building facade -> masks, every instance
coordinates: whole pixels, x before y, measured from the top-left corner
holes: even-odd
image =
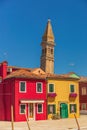
[[[55,115],[58,115],[60,119],[61,118],[73,118],[74,116],[74,112],[78,118],[79,116],[79,88],[78,84],[79,78],[77,75],[76,77],[70,76],[73,74],[69,74],[67,75],[54,75],[50,77],[48,77],[48,98],[47,102],[48,104],[48,119],[52,118],[54,114]]]
[[[83,114],[87,114],[87,77],[81,77],[80,81],[79,82],[79,88],[80,92],[79,90],[80,101],[79,99],[80,107],[80,113]]]
[[[30,69],[28,70],[20,68],[21,69],[16,70],[18,68],[14,68],[13,66],[14,69],[15,71],[12,72],[5,77],[4,78],[0,84],[0,120],[10,121],[11,119],[11,105],[12,107],[13,105],[14,121],[26,121],[26,117],[30,119],[28,120],[46,120],[47,118],[46,108],[47,104],[46,97],[46,80],[45,76],[43,76],[42,72],[44,73],[41,69],[37,69],[37,71],[31,70],[34,72],[30,72]],[[8,66],[4,66],[3,69],[4,70],[3,73],[5,72],[6,75],[7,69],[5,68],[9,68]],[[10,70],[11,69],[13,68],[11,66]],[[5,64],[7,63],[3,63],[1,64]],[[6,73],[5,71],[6,69]],[[2,68],[2,65],[1,66]]]

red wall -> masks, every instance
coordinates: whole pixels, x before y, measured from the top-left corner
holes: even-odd
[[[14,108],[14,79],[7,79],[9,80],[5,80],[4,83],[3,90],[4,88],[4,101],[5,115],[5,120],[10,121],[11,119],[11,106],[12,104]]]
[[[79,85],[80,97],[80,103],[87,103],[87,95],[82,95],[81,91],[82,87],[87,87],[87,83],[83,82],[80,82]]]
[[[35,104],[35,116],[36,116],[35,120],[43,120],[47,119],[46,106],[47,106],[46,101],[46,81],[44,80],[37,80],[27,79],[29,80],[25,79],[24,80],[22,79],[16,79],[12,78],[14,79],[8,79],[4,80],[4,84],[2,85],[0,85],[0,93],[3,93],[3,95],[0,95],[0,120],[4,120],[9,121],[11,120],[11,105],[13,105],[14,113],[14,121],[25,121],[26,119],[24,114],[20,114],[19,112],[20,100],[24,99],[33,100],[44,100],[43,107],[43,113],[39,114],[37,112],[37,104]],[[21,81],[26,81],[26,93],[20,93],[19,90],[19,82]],[[36,82],[42,82],[43,84],[43,93],[36,93]],[[28,104],[26,104],[27,116],[28,114]]]
[[[82,95],[82,91],[81,93],[82,87],[86,87],[86,92],[87,90],[87,83],[85,82],[80,82],[79,85],[79,95],[80,107],[80,111],[81,109],[81,105],[82,103],[86,103],[87,105],[87,95]],[[87,109],[87,106],[86,107]]]
[[[0,66],[0,76],[4,79],[7,75],[7,65],[8,65],[7,61],[3,61]]]
[[[4,97],[3,92],[3,85],[4,84],[0,83],[0,120],[5,120],[5,117],[4,112],[5,114],[4,107],[4,102],[3,95]]]
[[[18,79],[20,80],[16,80],[15,83],[15,95],[14,93],[15,99],[15,121],[24,121],[25,119],[25,115],[21,114],[19,114],[20,99],[21,101],[21,99],[36,100],[34,99],[39,100],[44,100],[43,107],[43,111],[44,109],[43,114],[38,114],[37,111],[37,104],[35,104],[35,110],[36,116],[36,120],[45,120],[46,118],[46,104],[47,106],[46,101],[46,81],[44,80],[34,80],[30,79],[32,80],[28,80]],[[26,92],[27,93],[20,93],[19,90],[19,82],[22,81],[26,81],[26,87],[27,85]],[[36,82],[42,82],[43,84],[43,93],[36,93]],[[28,114],[28,103],[26,106],[27,112],[27,116]]]

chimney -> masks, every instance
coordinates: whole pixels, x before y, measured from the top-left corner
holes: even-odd
[[[7,68],[8,62],[7,61],[3,61],[0,65],[0,75],[2,78],[3,80],[7,75]]]

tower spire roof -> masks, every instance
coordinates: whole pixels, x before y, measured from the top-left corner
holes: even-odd
[[[51,42],[54,42],[54,35],[52,30],[51,21],[49,18],[47,24],[43,37],[42,38],[43,41]]]

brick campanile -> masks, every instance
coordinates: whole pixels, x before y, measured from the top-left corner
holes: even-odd
[[[42,51],[40,64],[40,68],[46,72],[46,73],[50,73],[53,74],[54,72],[54,45],[55,47],[54,39],[54,35],[52,29],[51,23],[49,19],[47,23],[46,29],[43,36],[42,37],[42,43],[41,41]]]

